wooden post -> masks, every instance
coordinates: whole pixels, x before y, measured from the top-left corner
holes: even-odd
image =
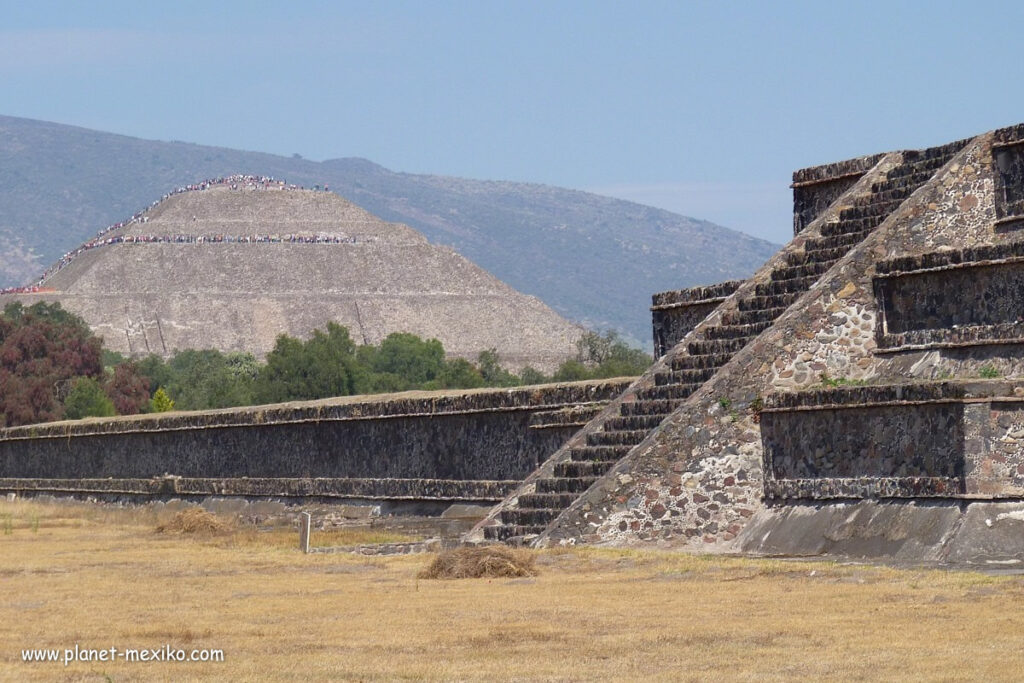
[[[301,512],[299,520],[299,548],[304,553],[309,553],[310,545],[311,515],[307,512]]]

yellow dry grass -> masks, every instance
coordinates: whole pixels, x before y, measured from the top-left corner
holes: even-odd
[[[1017,680],[1024,669],[1024,579],[971,573],[694,556],[668,552],[588,549],[536,553],[537,577],[435,581],[416,578],[433,556],[383,558],[300,554],[277,540],[241,534],[205,537],[155,534],[151,512],[105,510],[0,502],[0,679],[7,680],[517,680]],[[219,648],[225,651],[224,663],[21,663],[23,648],[64,648],[83,647]]]
[[[425,579],[505,578],[536,577],[535,562],[536,558],[534,553],[524,550],[492,545],[479,547],[465,547],[442,552],[435,555],[428,566],[416,576]]]

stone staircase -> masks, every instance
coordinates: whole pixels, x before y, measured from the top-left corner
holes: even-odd
[[[587,433],[586,444],[569,450],[569,459],[555,464],[552,476],[536,480],[535,492],[519,495],[518,505],[501,511],[501,524],[483,528],[486,539],[518,544],[537,534],[628,453],[747,344],[774,324],[775,320],[833,266],[963,148],[967,140],[931,149],[904,152],[902,163],[887,173],[885,180],[872,184],[871,191],[840,211],[837,220],[823,225],[819,236],[807,239],[803,250],[788,254],[784,264],[772,270],[769,281],[756,286],[754,294],[738,300],[738,309],[722,315],[720,324],[703,329],[703,339],[687,342],[684,354],[677,349],[668,370],[654,374],[654,386],[638,391],[635,401],[620,404],[620,415],[606,420],[599,431]]]

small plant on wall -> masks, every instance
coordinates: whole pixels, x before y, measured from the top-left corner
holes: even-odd
[[[1002,375],[995,366],[991,364],[987,364],[979,368],[979,377],[987,379],[993,379],[998,378]]]

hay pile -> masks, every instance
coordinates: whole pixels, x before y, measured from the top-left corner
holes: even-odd
[[[534,567],[535,557],[530,551],[513,549],[503,546],[481,546],[479,547],[464,547],[439,553],[427,568],[420,572],[419,578],[428,579],[438,579],[524,577],[536,576],[537,572]]]
[[[229,526],[204,509],[196,507],[180,511],[167,523],[156,526],[156,533],[197,534],[221,534],[230,531]]]

